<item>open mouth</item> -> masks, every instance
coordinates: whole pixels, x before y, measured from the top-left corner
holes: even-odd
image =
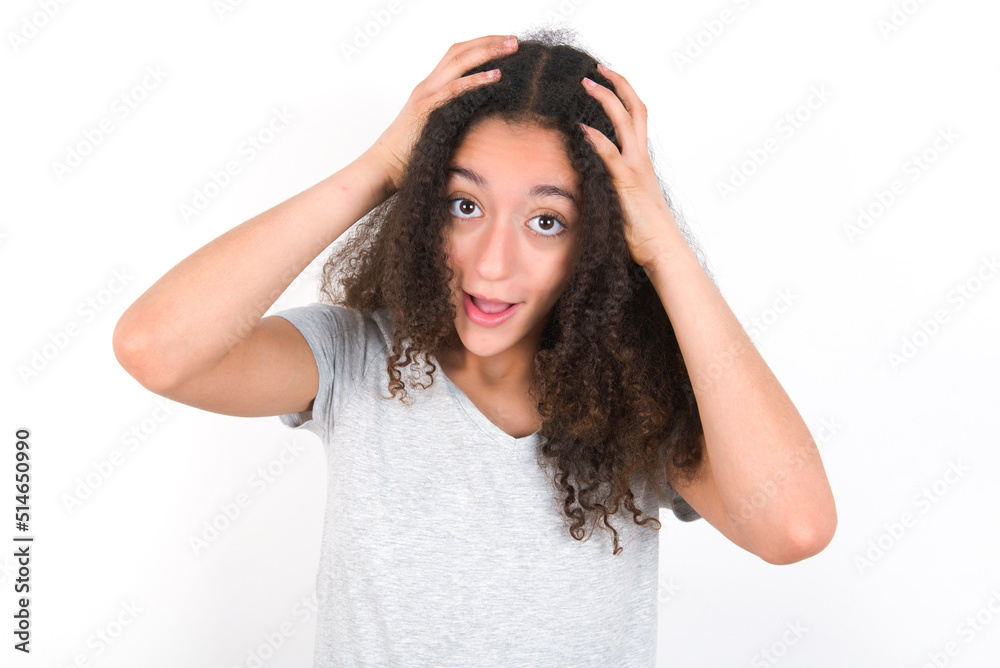
[[[470,320],[479,325],[490,327],[496,326],[507,320],[519,307],[520,303],[512,303],[484,301],[463,291],[463,299],[466,313]]]
[[[472,295],[470,295],[473,304],[483,312],[487,314],[498,314],[513,305],[512,303],[501,302],[497,301],[487,301]]]

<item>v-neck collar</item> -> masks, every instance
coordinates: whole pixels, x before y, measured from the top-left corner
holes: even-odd
[[[540,430],[524,437],[517,438],[507,433],[487,418],[463,391],[447,376],[438,360],[434,357],[434,362],[437,369],[436,374],[440,374],[450,394],[466,413],[470,420],[506,451],[513,454],[535,449],[540,442]]]

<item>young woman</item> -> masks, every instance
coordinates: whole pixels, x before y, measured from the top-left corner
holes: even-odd
[[[792,563],[820,552],[832,538],[837,520],[832,494],[810,432],[691,249],[654,171],[646,140],[646,109],[626,79],[555,33],[541,32],[524,41],[488,36],[454,44],[371,148],[343,170],[200,248],[159,280],[124,313],[115,331],[115,354],[128,372],[153,392],[208,411],[241,416],[279,415],[285,425],[315,432],[327,454],[329,490],[317,587],[316,665],[651,665],[655,662],[659,507],[686,521],[703,517],[734,543],[773,564]],[[323,292],[330,300],[262,316],[300,271],[361,218],[325,264]]]

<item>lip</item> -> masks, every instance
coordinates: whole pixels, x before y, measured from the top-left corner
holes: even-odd
[[[513,304],[515,302],[508,302],[505,300],[486,296],[474,293],[466,293],[473,297],[477,298],[483,301],[498,302]]]
[[[518,309],[521,303],[515,303],[504,311],[497,314],[488,314],[481,311],[475,305],[472,300],[470,293],[463,291],[463,299],[464,309],[467,316],[473,323],[486,327],[495,327],[501,324],[510,318]],[[478,298],[483,298],[479,295],[474,295]],[[501,300],[487,300],[490,301],[503,301]]]

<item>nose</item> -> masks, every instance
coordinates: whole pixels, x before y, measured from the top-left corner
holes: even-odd
[[[476,241],[475,267],[478,273],[484,280],[495,281],[507,278],[513,271],[516,260],[516,246],[517,240],[516,229],[509,221],[509,217],[498,217],[482,227],[480,236]]]

